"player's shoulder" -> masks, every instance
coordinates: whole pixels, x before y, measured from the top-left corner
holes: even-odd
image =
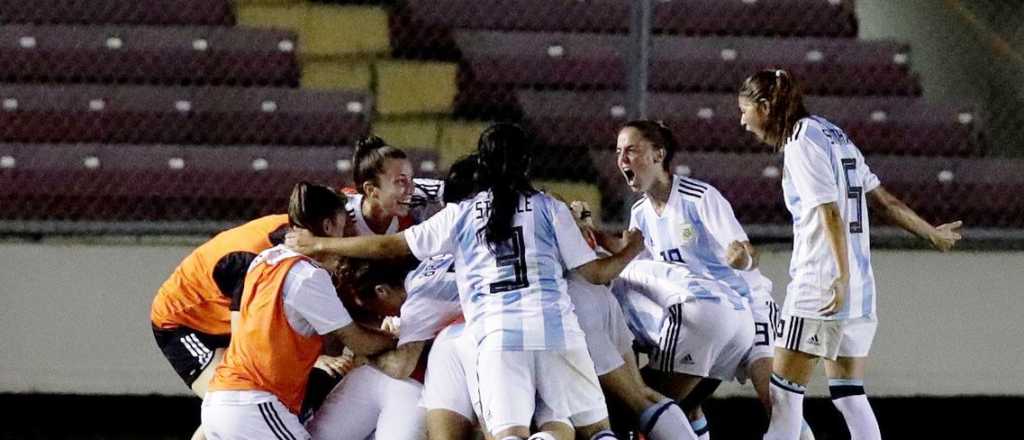
[[[697,202],[703,200],[707,194],[717,193],[717,189],[707,182],[679,175],[675,175],[674,182],[674,190],[683,197],[684,201]]]

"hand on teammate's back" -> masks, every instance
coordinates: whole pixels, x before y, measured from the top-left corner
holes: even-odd
[[[962,221],[954,221],[956,222],[947,223],[939,226],[930,234],[929,239],[935,248],[942,252],[949,252],[954,246],[962,237],[960,233],[960,228],[962,225]]]
[[[322,370],[334,377],[342,376],[353,368],[353,357],[349,352],[340,356],[336,356],[320,355],[313,366]]]
[[[294,228],[289,232],[287,233],[284,242],[285,246],[301,254],[308,255],[315,253],[316,247],[316,239],[310,231],[302,228]]]

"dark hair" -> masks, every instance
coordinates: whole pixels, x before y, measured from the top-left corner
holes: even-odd
[[[294,186],[289,199],[288,215],[291,226],[307,229],[316,236],[327,236],[323,226],[323,220],[332,218],[339,212],[345,212],[345,199],[331,188],[326,186],[302,181]]]
[[[344,289],[348,289],[358,306],[369,310],[378,297],[374,289],[379,285],[386,285],[394,287],[404,286],[404,280],[408,273],[416,267],[416,260],[407,258],[390,260],[372,260],[350,258],[343,261],[339,269],[336,281],[336,285],[340,286]]]
[[[804,105],[802,91],[798,80],[790,73],[784,70],[777,70],[762,70],[747,78],[743,83],[739,92],[739,96],[747,98],[758,104],[766,104],[768,108],[768,122],[765,127],[768,137],[774,140],[776,149],[782,150],[788,138],[792,136],[795,125],[798,120],[809,115]]]
[[[363,184],[368,181],[372,181],[376,185],[380,187],[380,183],[377,179],[378,175],[383,172],[385,161],[389,159],[409,159],[404,150],[388,145],[382,138],[370,135],[357,141],[353,153],[353,177],[355,188],[360,194],[364,194]]]
[[[678,149],[678,144],[673,133],[664,122],[651,120],[634,120],[626,123],[619,129],[631,128],[636,129],[644,139],[650,142],[656,148],[661,149],[666,153],[662,162],[662,169],[667,172],[670,170],[670,166],[675,154]]]
[[[443,203],[457,203],[471,196],[477,192],[477,172],[479,167],[477,154],[471,154],[458,160],[450,166],[449,171],[444,182]]]
[[[511,238],[513,219],[520,195],[530,196],[536,193],[529,180],[533,142],[522,128],[515,124],[499,123],[491,126],[484,130],[480,137],[478,145],[479,165],[478,175],[482,190],[490,190],[492,195],[491,210],[485,229],[486,240],[493,245],[507,241]]]

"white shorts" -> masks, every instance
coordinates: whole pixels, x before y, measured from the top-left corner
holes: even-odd
[[[397,380],[371,366],[365,365],[350,371],[338,385],[328,394],[320,408],[306,424],[309,433],[315,438],[329,438],[337,440],[363,440],[372,435],[379,439],[412,440],[426,440],[425,410],[417,405],[424,386],[412,379]]]
[[[478,351],[476,369],[482,413],[485,424],[492,434],[517,426],[529,427],[532,420],[538,426],[551,422],[561,422],[576,426],[587,426],[608,418],[608,413],[603,394],[587,350],[582,348],[562,351]]]
[[[577,279],[573,276],[568,279],[568,294],[573,302],[578,321],[585,334],[586,344],[598,376],[604,375],[625,365],[624,356],[632,356],[633,335],[628,327],[624,316],[616,298],[607,287],[594,285]]]
[[[247,391],[212,391],[207,393],[203,401],[201,412],[202,427],[207,440],[236,440],[259,439],[303,440],[311,438],[295,414],[291,413],[279,400],[270,393]]]
[[[783,316],[777,335],[776,346],[821,357],[830,360],[834,360],[838,357],[864,357],[868,355],[877,329],[877,319],[872,317],[865,317],[848,320],[826,320],[788,316]]]
[[[749,364],[763,358],[774,356],[775,337],[777,330],[777,322],[779,318],[780,309],[773,299],[769,297],[765,299],[757,299],[751,301],[751,312],[754,323],[754,338],[748,354],[744,364]]]
[[[431,348],[428,359],[423,395],[419,405],[426,410],[443,409],[460,414],[472,424],[476,424],[480,413],[479,394],[477,389],[475,365],[476,357],[476,345],[471,335],[462,332],[465,324],[454,324],[440,333]]]
[[[739,366],[749,351],[754,332],[754,325],[750,311],[745,308],[737,310],[733,305],[723,302],[700,299],[691,299],[685,302],[669,306],[662,327],[658,345],[650,357],[649,367],[659,371],[680,373],[732,381]]]

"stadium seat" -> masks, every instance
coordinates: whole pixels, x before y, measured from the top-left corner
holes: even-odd
[[[328,5],[311,4],[307,2],[295,2],[285,5],[263,4],[250,4],[238,5],[237,12],[239,25],[265,28],[286,29],[297,33],[302,44],[298,48],[300,55],[315,57],[351,57],[384,55],[389,49],[388,24],[388,12],[380,7]]]
[[[412,57],[435,57],[455,59],[458,55],[451,31],[462,29],[507,31],[575,32],[627,34],[630,21],[630,2],[626,0],[600,0],[583,2],[575,0],[408,0],[392,17],[392,44],[400,55]],[[744,35],[777,36],[856,37],[857,27],[852,1],[791,0],[768,2],[705,0],[656,1],[654,13],[655,32],[691,35]]]
[[[0,24],[73,24],[96,25],[158,25],[162,26],[199,25],[234,25],[235,22],[230,0],[90,0],[86,1],[54,0],[0,0]]]
[[[0,89],[0,142],[64,142],[227,144],[337,145],[347,144],[368,131],[372,101],[364,91],[317,91],[271,88],[104,86],[20,86],[2,85]]]
[[[922,98],[904,97],[810,97],[805,100],[810,112],[824,116],[843,128],[865,153],[877,153],[934,156],[969,156],[982,154],[984,150],[980,137],[982,122],[969,105],[959,106],[928,104]],[[617,130],[626,120],[625,94],[620,92],[551,92],[519,91],[517,97],[525,121],[535,132],[542,143],[554,146],[580,146],[613,149]],[[665,120],[674,130],[683,149],[689,151],[716,151],[751,152],[766,151],[766,147],[740,127],[736,95],[731,94],[649,94],[648,112],[649,118]]]
[[[295,54],[296,34],[283,31],[225,27],[81,26],[54,26],[10,25],[0,27],[0,54],[6,61],[0,65],[0,81],[11,83],[61,82],[66,83],[111,83],[183,85],[298,86],[300,71]]]
[[[970,227],[1021,227],[1024,223],[1024,202],[1017,196],[1024,188],[1024,160],[1013,160],[986,158],[944,158],[888,156],[868,156],[865,160],[886,188],[898,196],[927,220],[934,223],[962,220]],[[718,153],[684,153],[677,155],[672,168],[673,172],[704,180],[716,186],[731,203],[738,218],[743,224],[789,224],[791,218],[783,203],[781,186],[782,156],[768,153],[750,154]],[[594,150],[591,155],[600,176],[599,186],[610,214],[622,212],[622,205],[612,206],[612,202],[629,198],[629,191],[617,167],[614,151]],[[877,215],[873,221],[883,223]]]
[[[286,210],[288,193],[294,183],[304,180],[336,186],[350,185],[352,149],[347,147],[215,146],[161,146],[89,144],[53,145],[0,144],[0,204],[20,208],[6,210],[0,217],[4,220],[161,221],[238,220]],[[436,155],[419,150],[409,152],[418,176],[437,177]]]
[[[734,92],[748,75],[767,67],[788,68],[800,78],[807,93],[829,95],[920,95],[920,84],[908,67],[908,47],[888,41],[869,42],[840,39],[703,38],[659,37],[654,40],[651,54],[650,89],[658,91],[711,92]],[[556,33],[456,32],[455,39],[464,60],[460,74],[460,106],[465,113],[510,110],[509,90],[514,88],[573,89],[626,89],[628,36]]]

